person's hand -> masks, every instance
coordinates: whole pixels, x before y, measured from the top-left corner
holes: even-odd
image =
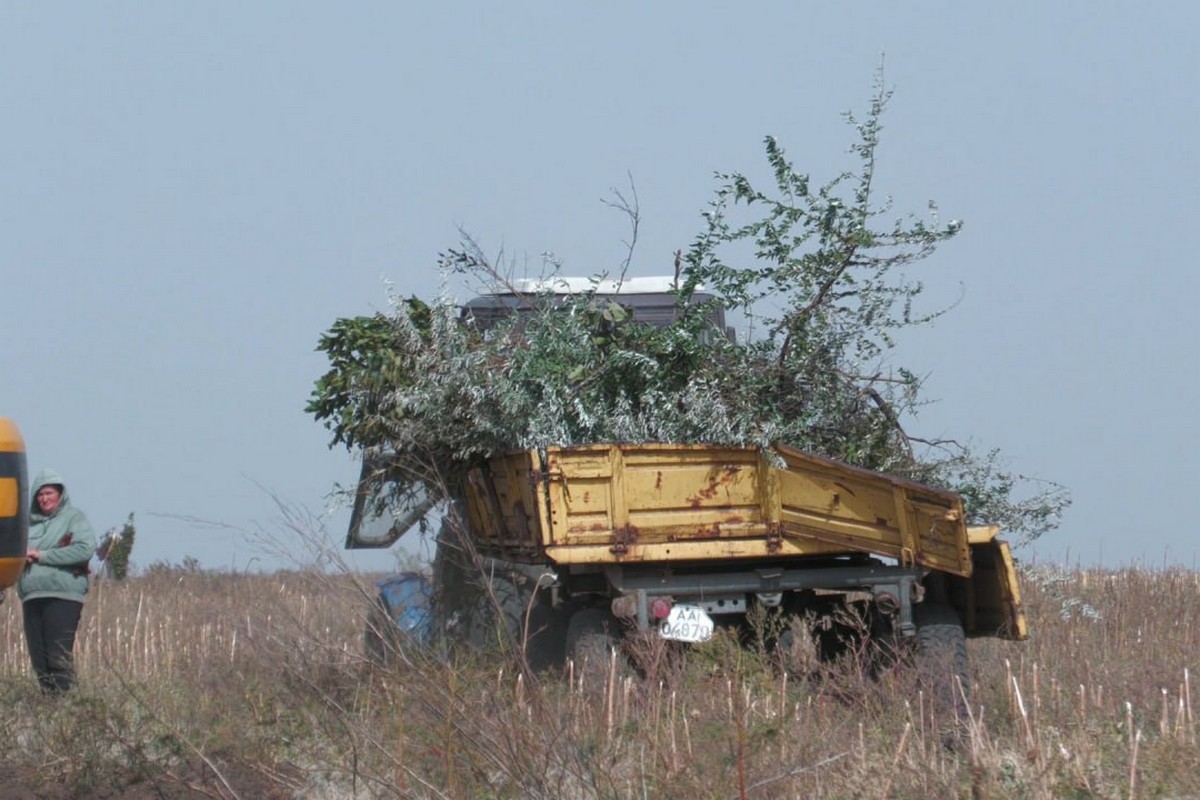
[[[27,562],[31,563],[39,561],[41,553],[39,549],[29,549],[27,552]]]

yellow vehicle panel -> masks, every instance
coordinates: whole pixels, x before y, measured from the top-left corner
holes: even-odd
[[[972,562],[960,498],[953,493],[838,463],[784,447],[776,448],[783,465],[772,463],[757,448],[661,444],[603,444],[507,454],[472,472],[467,490],[467,508],[472,532],[481,551],[510,560],[599,565],[616,563],[778,558],[852,552],[871,553],[965,577],[971,574]]]
[[[23,439],[14,423],[0,417],[0,589],[13,585],[19,578],[24,568],[27,543],[28,509],[26,505],[26,465]]]
[[[1008,544],[996,537],[1000,529],[994,525],[968,528],[973,571],[969,579],[955,578],[950,581],[948,601],[958,610],[968,636],[992,636],[1003,639],[1024,640],[1028,638],[1027,622],[1023,607],[1016,571]]]

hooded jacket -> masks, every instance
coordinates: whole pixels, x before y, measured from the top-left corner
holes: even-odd
[[[28,548],[41,551],[39,560],[27,564],[18,585],[18,594],[22,600],[56,598],[82,602],[88,588],[88,564],[96,545],[93,529],[81,510],[71,505],[65,483],[54,470],[42,470],[32,482],[30,522]],[[38,491],[49,483],[62,487],[60,503],[50,515],[41,512],[36,499]]]

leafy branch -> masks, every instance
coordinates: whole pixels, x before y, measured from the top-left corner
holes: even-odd
[[[332,444],[389,454],[399,488],[389,500],[411,507],[418,498],[458,491],[471,464],[512,449],[613,441],[660,441],[772,447],[777,441],[852,464],[945,485],[962,493],[973,518],[1003,523],[1023,542],[1053,527],[1070,498],[1053,484],[1025,499],[1018,495],[1029,482],[1008,471],[995,451],[980,455],[951,439],[931,441],[908,434],[924,401],[916,373],[889,361],[899,330],[927,324],[948,309],[916,310],[924,286],[905,273],[962,230],[959,222],[940,223],[935,203],[924,220],[910,215],[892,219],[892,200],[875,201],[874,188],[883,114],[891,95],[879,74],[866,117],[845,116],[857,136],[849,150],[858,165],[821,184],[796,169],[775,137],[763,141],[772,180],[765,189],[742,173],[722,173],[692,246],[676,255],[676,318],[661,327],[635,324],[616,298],[590,291],[575,295],[521,294],[497,265],[469,235],[438,259],[443,276],[462,275],[515,299],[514,312],[496,323],[476,324],[449,300],[393,299],[394,314],[338,320],[318,345],[330,358],[330,370],[318,381],[307,410],[332,431]],[[632,180],[629,197],[615,190],[607,205],[625,213],[632,230],[619,278],[623,281],[637,240],[640,213]],[[747,317],[765,336],[732,341],[715,322],[714,304]],[[555,276],[560,264],[548,255],[542,266]]]

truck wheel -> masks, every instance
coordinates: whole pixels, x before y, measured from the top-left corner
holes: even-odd
[[[452,541],[453,532],[445,529],[439,537],[433,570],[437,628],[448,650],[464,648],[475,651],[497,650],[510,653],[522,648],[528,666],[537,671],[560,665],[564,660],[566,622],[563,614],[551,607],[547,589],[538,586],[542,569],[534,565],[517,565],[491,559],[472,560]]]
[[[578,610],[569,619],[566,635],[566,656],[574,661],[576,673],[599,677],[607,674],[612,651],[619,648],[620,642],[619,636],[620,632],[619,622],[609,609],[591,607]]]
[[[444,519],[438,535],[432,569],[434,589],[433,603],[434,611],[434,626],[439,645],[450,648],[454,645],[463,641],[467,611],[474,603],[478,588],[470,579],[470,575],[458,536],[449,519]]]
[[[468,609],[467,636],[471,644],[482,649],[494,648],[519,650],[523,654],[527,664],[532,670],[543,670],[562,663],[565,649],[563,616],[552,608],[545,589],[538,586],[540,573],[536,567],[485,561],[483,568],[485,574],[471,577],[481,584],[477,587],[474,602]]]
[[[913,618],[916,626],[915,645],[915,659],[918,678],[940,713],[953,714],[956,719],[965,719],[970,695],[969,688],[969,668],[965,635],[960,619],[954,609],[947,605],[927,602],[913,606]]]

